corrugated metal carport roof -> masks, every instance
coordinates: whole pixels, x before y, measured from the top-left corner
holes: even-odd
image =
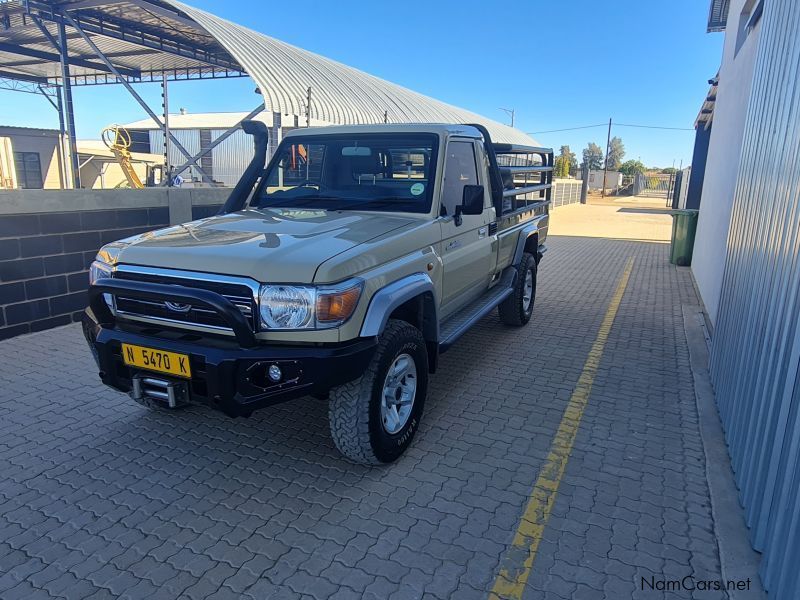
[[[58,37],[58,14],[51,9],[57,5],[67,12],[88,33],[92,40],[130,82],[158,79],[165,73],[173,79],[241,74],[241,66],[212,36],[195,23],[162,3],[103,0],[83,0],[68,2],[30,1],[27,10],[21,1],[12,0],[0,3],[0,16],[4,26],[0,31],[0,73],[5,76],[56,81],[61,77],[58,53],[54,43]],[[76,31],[67,25],[67,44],[70,55],[70,68],[73,85],[116,83],[115,78]]]
[[[269,111],[304,116],[307,87],[311,87],[311,114],[314,118],[341,124],[392,122],[437,122],[454,123],[477,122],[485,125],[497,141],[527,144],[536,144],[527,134],[471,112],[442,102],[335,61],[299,48],[179,2],[170,0],[73,0],[66,2],[51,0],[29,0],[26,7],[18,0],[0,2],[0,77],[58,82],[60,71],[57,52],[50,38],[56,39],[61,10],[68,13],[130,82],[148,81],[165,74],[171,79],[236,76],[246,73],[257,83]],[[66,27],[73,84],[115,83],[115,78],[93,53],[77,31]]]

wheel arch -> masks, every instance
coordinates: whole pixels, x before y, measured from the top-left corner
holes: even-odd
[[[537,265],[541,257],[539,242],[540,236],[539,227],[539,223],[542,219],[544,214],[523,227],[520,231],[512,264],[516,267],[520,262],[524,253],[531,253],[535,258]]]
[[[430,277],[424,273],[415,273],[398,280],[377,291],[370,301],[360,334],[363,337],[380,336],[390,318],[400,319],[410,323],[420,330],[426,342],[430,372],[434,372],[438,361],[439,323],[435,289]]]
[[[390,318],[400,318],[410,322],[421,330],[426,341],[438,341],[439,332],[435,290],[433,283],[426,273],[415,273],[397,280],[377,291],[371,298],[360,333],[361,337],[370,337],[380,335]]]

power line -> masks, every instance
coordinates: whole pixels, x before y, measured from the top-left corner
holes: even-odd
[[[669,127],[667,126],[653,126],[647,125],[629,124],[615,123],[616,126],[627,127],[643,128],[654,129],[673,130],[688,131],[694,131],[694,128]]]
[[[526,132],[526,134],[531,135],[535,135],[539,134],[550,133],[575,130],[593,128],[598,127],[602,127],[606,126],[606,123],[600,123],[602,124],[583,126],[575,127],[560,129],[551,130],[534,132]]]
[[[694,128],[687,128],[663,126],[657,126],[634,124],[630,124],[614,123],[614,126],[653,129],[687,131],[694,131]],[[533,132],[525,132],[529,135],[534,135],[551,133],[577,130],[600,127],[605,127],[607,123],[601,123],[601,124],[582,126],[558,129]]]

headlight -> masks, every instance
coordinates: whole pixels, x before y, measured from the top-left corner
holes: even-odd
[[[263,287],[260,294],[260,308],[262,324],[269,329],[301,329],[314,327],[315,288],[278,285],[269,285]]]
[[[96,260],[91,263],[89,271],[89,281],[90,285],[94,284],[98,279],[105,278],[110,278],[112,275],[112,266],[99,260]],[[113,312],[114,306],[114,301],[112,295],[106,292],[103,296],[105,302]]]
[[[96,260],[90,265],[89,274],[89,281],[90,285],[94,284],[100,278],[111,278],[112,267],[106,263]]]
[[[272,330],[313,329],[321,329],[334,327],[346,321],[354,312],[359,300],[363,284],[357,280],[350,280],[339,285],[318,287],[282,285],[263,285],[260,294],[260,309],[262,328]]]

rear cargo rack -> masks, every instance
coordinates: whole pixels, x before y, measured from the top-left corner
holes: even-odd
[[[492,176],[492,197],[498,216],[508,215],[514,212],[547,207],[551,201],[554,159],[554,154],[551,148],[505,143],[494,143],[487,129],[479,124],[469,124],[481,132],[490,164]]]
[[[503,189],[502,194],[503,202],[501,214],[506,214],[521,210],[539,206],[550,202],[552,185],[553,169],[553,149],[539,147],[510,144],[501,144],[495,143],[491,145],[494,151],[503,183]]]

